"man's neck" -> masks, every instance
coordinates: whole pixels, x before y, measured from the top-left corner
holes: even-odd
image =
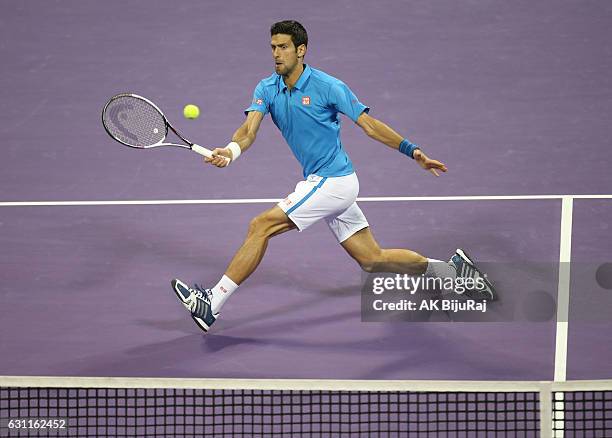
[[[288,89],[291,90],[295,85],[299,79],[304,70],[304,65],[305,64],[301,63],[290,73],[290,75],[284,77],[284,82]]]

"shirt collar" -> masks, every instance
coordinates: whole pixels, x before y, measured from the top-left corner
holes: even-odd
[[[311,74],[311,69],[309,65],[305,64],[304,65],[304,69],[298,80],[294,86],[293,88],[296,89],[303,90],[303,88],[306,82],[310,76]],[[281,92],[282,91],[286,91],[287,87],[282,76],[279,75],[280,79]]]

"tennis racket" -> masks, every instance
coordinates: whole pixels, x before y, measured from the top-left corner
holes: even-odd
[[[102,121],[105,129],[112,138],[123,145],[135,148],[145,149],[163,146],[169,146],[189,149],[208,158],[212,158],[212,151],[188,140],[179,133],[169,122],[162,112],[153,102],[139,95],[128,93],[123,93],[112,97],[104,107],[102,114]],[[183,143],[174,143],[166,141],[170,129]]]

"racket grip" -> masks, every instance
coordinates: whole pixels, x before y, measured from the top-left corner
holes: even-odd
[[[193,144],[191,147],[192,150],[197,153],[207,158],[211,158],[212,156],[212,151],[206,148],[196,144]],[[228,163],[229,165],[229,158],[225,157],[223,157]]]
[[[211,158],[212,156],[212,151],[204,147],[200,146],[194,143],[191,147],[192,150],[197,153],[207,158]]]

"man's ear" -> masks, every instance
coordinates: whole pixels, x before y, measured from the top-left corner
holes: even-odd
[[[304,58],[307,49],[306,45],[303,44],[297,47],[299,48],[297,49],[298,53],[298,58]]]

